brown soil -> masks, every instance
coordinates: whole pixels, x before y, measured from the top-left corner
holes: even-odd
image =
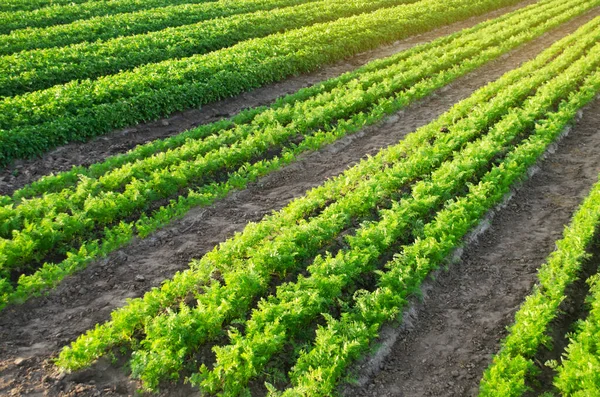
[[[385,122],[343,139],[318,152],[306,155],[295,163],[262,179],[245,190],[233,194],[212,206],[193,210],[183,218],[146,239],[135,241],[127,247],[91,264],[87,269],[67,279],[46,297],[31,300],[24,305],[7,308],[0,316],[0,395],[132,395],[138,385],[129,379],[121,367],[102,360],[91,369],[70,375],[59,374],[50,362],[62,347],[96,324],[107,320],[112,310],[123,305],[126,298],[137,297],[187,266],[191,259],[199,257],[251,221],[258,221],[264,214],[282,207],[294,197],[338,174],[364,157],[400,140],[406,134],[436,118],[453,104],[471,94],[474,90],[533,57],[548,45],[599,14],[600,9],[571,22],[493,63],[481,68],[424,100],[389,118]],[[166,131],[176,125],[182,129],[215,117],[215,112],[232,113],[244,107],[268,101],[281,94],[364,63],[371,57],[380,57],[451,31],[442,30],[437,33],[406,41],[380,51],[359,57],[310,77],[298,78],[227,102],[231,108],[225,108],[225,104],[200,111],[205,116],[192,120],[192,112],[175,116],[167,127],[156,123],[138,127],[136,132],[114,134],[110,143],[118,142],[127,148],[146,140],[174,133]],[[104,137],[91,144],[72,145],[37,162],[23,163],[22,167],[31,171],[39,167],[40,173],[62,169],[60,164],[74,164],[101,159],[110,153],[109,146],[103,146]],[[574,153],[578,157],[572,162],[577,171],[570,184],[597,174],[593,161],[583,163],[586,158],[593,159],[593,143]],[[553,242],[557,236],[546,229],[522,229],[521,239],[532,234]],[[435,327],[446,317],[428,309],[418,321]],[[171,387],[163,393],[170,396],[195,394],[186,385]],[[552,196],[558,203],[567,202],[574,206],[583,195],[581,190],[576,198]],[[473,296],[479,303],[484,290],[464,290],[465,298]],[[10,183],[11,189],[28,181],[21,176]],[[454,30],[473,24],[483,18],[453,26]],[[521,208],[536,204],[528,201],[515,200]],[[459,278],[462,264],[451,269]],[[555,171],[565,173],[570,172],[561,164]],[[523,295],[514,298],[513,309],[518,305]],[[553,181],[548,187],[558,189],[560,184]],[[479,313],[473,305],[472,317],[477,318]],[[456,316],[466,312],[458,307]],[[489,348],[483,356],[488,357],[493,348]],[[528,289],[529,283],[523,282],[521,288]],[[490,259],[501,252],[490,252]],[[456,280],[448,281],[450,288]],[[496,341],[496,333],[489,337]],[[496,236],[490,236],[490,245]],[[445,337],[454,338],[449,332]],[[392,384],[393,376],[386,383]]]
[[[426,284],[422,301],[414,304],[408,312],[404,323],[399,327],[386,326],[380,342],[385,348],[359,365],[357,370],[359,385],[345,389],[346,396],[476,396],[481,375],[490,363],[493,354],[498,351],[500,342],[506,336],[506,327],[513,322],[515,313],[535,283],[537,270],[555,248],[555,241],[561,238],[564,227],[598,178],[600,171],[600,135],[597,130],[600,120],[600,99],[596,99],[583,113],[583,117],[558,146],[557,150],[535,169],[536,173],[516,191],[505,206],[497,211],[488,226],[473,243],[467,244],[459,260]]]
[[[291,78],[279,83],[269,85],[254,91],[196,109],[177,113],[168,118],[123,129],[104,135],[86,143],[75,143],[63,146],[41,157],[28,160],[19,160],[9,167],[0,170],[0,194],[7,195],[44,175],[68,170],[75,165],[87,166],[101,161],[110,156],[125,152],[138,145],[157,139],[169,137],[197,126],[230,117],[244,109],[268,104],[281,96],[295,92],[300,89],[357,68],[374,59],[388,56],[411,47],[460,30],[535,2],[534,0],[527,0],[516,6],[507,7],[482,16],[476,17],[400,41],[353,57],[332,66],[327,66],[316,72]]]

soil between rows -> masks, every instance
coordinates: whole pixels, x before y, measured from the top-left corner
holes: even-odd
[[[468,75],[428,98],[408,108],[380,124],[343,139],[318,152],[304,156],[297,162],[262,179],[245,190],[234,194],[210,207],[195,209],[182,219],[144,240],[137,240],[127,247],[112,254],[107,258],[93,263],[85,270],[66,280],[46,297],[32,300],[24,305],[8,308],[0,316],[0,394],[15,395],[128,395],[133,393],[138,385],[126,377],[124,371],[106,361],[102,361],[89,370],[66,376],[57,373],[50,361],[62,347],[96,324],[107,320],[112,309],[123,305],[126,298],[141,296],[146,291],[185,267],[192,258],[197,258],[245,226],[248,221],[258,221],[264,214],[282,207],[294,197],[338,174],[362,158],[398,141],[406,134],[436,118],[453,104],[471,94],[474,90],[532,58],[544,48],[599,14],[599,10],[594,10],[500,59]],[[194,394],[194,391],[184,385],[165,390],[163,394],[172,396]],[[417,42],[409,40],[384,50],[391,53],[415,44]],[[335,68],[354,67],[365,62],[367,54]],[[253,102],[237,98],[231,101],[239,109]],[[256,100],[255,94],[242,95]],[[338,69],[332,76],[344,70]],[[387,55],[381,52],[377,56]]]

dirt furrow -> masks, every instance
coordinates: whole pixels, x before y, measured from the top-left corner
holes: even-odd
[[[23,305],[11,307],[0,313],[0,388],[0,395],[92,395],[96,393],[122,395],[132,394],[136,386],[120,369],[103,361],[91,371],[65,377],[56,373],[50,361],[60,348],[97,323],[107,320],[112,310],[123,305],[125,299],[140,296],[146,291],[186,267],[191,259],[199,257],[251,221],[258,221],[264,214],[282,207],[292,199],[356,163],[360,159],[400,140],[406,134],[436,118],[453,104],[469,95],[479,87],[530,59],[553,42],[574,30],[600,13],[596,10],[579,18],[461,79],[426,99],[389,118],[385,122],[343,139],[318,152],[303,156],[299,161],[262,179],[245,190],[233,194],[210,207],[195,209],[183,218],[146,239],[134,241],[130,246],[92,264],[85,270],[67,279],[46,297],[32,300]],[[168,395],[186,395],[190,390],[184,387],[168,391]],[[407,47],[415,43],[404,42],[388,52],[395,52],[403,45]],[[354,63],[353,67],[367,60],[359,57]],[[306,83],[295,80],[298,87]],[[387,55],[381,51],[378,56]]]

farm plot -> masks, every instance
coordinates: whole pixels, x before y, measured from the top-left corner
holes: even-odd
[[[414,47],[281,97],[266,106],[248,107],[237,114],[163,139],[151,139],[133,149],[93,164],[49,174],[0,196],[0,339],[0,393],[25,394],[43,391],[52,395],[124,395],[141,388],[143,393],[224,395],[327,396],[348,392],[341,389],[375,345],[381,329],[399,321],[428,278],[444,266],[486,214],[499,205],[600,92],[600,0],[540,0],[471,27]],[[11,0],[0,18],[33,16],[23,35],[73,29],[65,43],[0,56],[5,73],[0,76],[0,162],[5,166],[74,141],[84,141],[123,127],[218,101],[302,73],[310,72],[359,52],[493,10],[518,1],[465,0],[287,1],[138,2],[134,0],[23,3]],[[597,281],[592,277],[587,290],[578,282],[586,254],[596,237],[596,187],[581,207],[558,250],[540,270],[541,283],[527,301],[477,391],[482,395],[521,395],[527,391],[585,395],[596,391],[593,368],[595,353]],[[589,292],[591,302],[570,342],[561,336],[567,355],[550,354],[549,323],[565,320],[558,310],[566,295],[581,300]],[[173,235],[188,240],[186,252],[173,246],[141,252]],[[82,34],[88,26],[108,34],[105,41],[89,42]],[[385,138],[386,126],[412,120],[419,122]],[[184,10],[192,10],[189,21],[173,22]],[[140,33],[122,30],[129,19]],[[316,168],[306,168],[316,157],[323,160]],[[258,198],[271,190],[271,202]]]
[[[382,356],[383,352],[361,363],[359,386],[347,387],[346,396],[385,396],[401,393],[420,396],[429,395],[478,395],[482,373],[492,363],[492,356],[498,352],[500,343],[506,336],[508,327],[514,322],[515,314],[538,280],[536,273],[555,249],[564,228],[590,191],[600,172],[600,156],[594,151],[600,141],[597,130],[600,101],[597,97],[583,112],[576,124],[533,170],[531,178],[510,195],[510,199],[494,211],[494,216],[485,220],[489,226],[476,234],[476,242],[467,243],[459,259],[454,259],[447,272],[438,272],[434,280],[429,280],[425,288],[423,302],[413,302],[406,327],[387,326],[383,331],[380,342],[387,346],[389,354]],[[543,369],[545,361],[560,357],[564,336],[559,330],[571,330],[572,321],[555,321],[550,324],[550,334],[557,345],[550,353],[542,345],[532,361]],[[561,305],[561,312],[570,320],[580,315],[586,290],[584,281],[587,276],[578,276],[580,280],[568,289],[578,292],[578,302],[570,298]],[[537,377],[527,376],[527,385],[552,385],[554,374],[545,368],[546,372]]]
[[[13,96],[44,89],[73,80],[95,78],[133,69],[138,66],[170,59],[177,59],[207,53],[231,46],[241,41],[314,24],[320,23],[410,2],[406,0],[346,1],[334,0],[311,2],[304,5],[210,20],[199,24],[189,24],[176,29],[166,29],[150,34],[133,36],[48,50],[24,51],[16,55],[0,57],[0,67],[7,71],[0,82],[0,97]]]
[[[236,45],[204,55],[198,55],[178,60],[169,60],[94,80],[76,81],[0,101],[0,164],[6,164],[12,160],[43,153],[58,145],[103,134],[116,128],[158,118],[181,110],[195,107],[243,92],[300,73],[309,72],[321,66],[382,44],[396,40],[516,2],[512,0],[497,1],[485,0],[474,2],[463,0],[442,1],[438,0],[424,0],[417,3],[388,8],[331,22],[242,42]]]
[[[309,3],[313,0],[281,0],[275,1],[253,0],[239,0],[223,2],[212,2],[196,4],[188,4],[150,9],[136,12],[86,19],[63,25],[57,25],[41,28],[20,29],[5,35],[0,36],[0,54],[7,55],[26,50],[59,47],[85,42],[105,41],[114,38],[146,33],[184,25],[193,24],[210,19],[228,17],[240,14],[268,10],[272,10],[284,7]]]
[[[194,4],[212,2],[216,0],[120,0],[84,1],[78,0],[72,1],[62,0],[46,2],[47,7],[34,8],[43,5],[35,1],[29,2],[21,2],[19,7],[14,3],[13,10],[8,10],[0,13],[0,33],[8,33],[20,29],[58,25],[99,16],[111,15],[180,4]],[[1,6],[6,9],[7,5]]]
[[[113,321],[93,330],[61,354],[59,364],[76,370],[115,346],[126,342],[135,352],[131,364],[134,376],[141,378],[147,388],[155,388],[161,379],[174,379],[202,344],[218,339],[223,326],[234,320],[243,328],[230,327],[229,343],[215,349],[217,360],[190,377],[193,383],[208,391],[236,395],[245,391],[249,381],[267,371],[272,360],[279,363],[291,348],[296,362],[289,375],[293,387],[283,394],[329,395],[351,360],[366,349],[381,323],[394,317],[421,280],[446,257],[467,232],[493,204],[497,203],[570,121],[579,108],[595,97],[599,86],[592,23],[555,45],[535,60],[481,90],[426,127],[407,137],[400,145],[385,150],[315,190],[221,246],[166,284],[114,313]],[[312,260],[305,274],[278,286],[272,296],[263,300],[249,313],[253,301],[267,290],[273,276],[283,280],[299,271],[308,258]],[[329,312],[324,325],[318,328],[312,347],[310,341],[315,330],[310,326],[320,314]],[[343,244],[336,239],[336,230],[351,232]],[[389,259],[398,243],[403,246],[402,253]],[[338,254],[317,254],[323,247]],[[189,305],[190,294],[197,303]],[[134,342],[140,333],[144,339]]]
[[[0,245],[5,253],[0,263],[3,270],[3,303],[25,298],[46,286],[50,286],[98,255],[104,255],[129,241],[135,234],[144,236],[195,206],[209,204],[236,188],[241,188],[259,176],[290,162],[300,153],[318,148],[394,112],[449,82],[589,8],[589,2],[576,1],[554,8],[555,2],[543,3],[399,54],[286,97],[267,109],[259,108],[243,112],[234,119],[205,126],[163,141],[156,141],[86,169],[79,168],[43,179],[14,193],[12,197],[2,196]],[[439,59],[428,68],[421,68],[422,61],[432,57]],[[45,260],[58,254],[65,259],[53,263]],[[20,273],[25,273],[14,286],[9,280]],[[165,200],[177,197],[166,206]]]

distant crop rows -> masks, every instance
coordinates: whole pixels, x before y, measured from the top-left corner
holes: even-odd
[[[47,7],[52,6],[60,6],[70,4],[78,4],[88,2],[94,0],[4,0],[0,5],[0,12],[13,11],[29,11]]]
[[[66,24],[75,21],[101,16],[132,12],[142,10],[175,5],[180,4],[194,4],[210,2],[215,0],[103,0],[82,2],[77,0],[69,4],[63,0],[59,0],[60,4],[44,7],[37,9],[7,10],[0,13],[0,34],[6,34],[18,29],[53,26],[53,25]]]
[[[574,216],[569,226],[565,229],[563,239],[556,243],[557,250],[552,253],[545,264],[538,270],[538,282],[517,313],[508,335],[503,342],[501,349],[485,373],[481,383],[480,396],[516,397],[524,395],[530,388],[530,380],[538,370],[534,359],[536,354],[542,346],[551,346],[550,328],[553,321],[559,316],[561,303],[566,299],[568,287],[581,277],[583,266],[590,256],[588,251],[600,232],[600,183],[597,183]],[[588,280],[591,288],[588,300],[591,308],[585,320],[581,321],[575,332],[571,336],[571,342],[561,363],[555,363],[557,374],[554,383],[563,396],[597,396],[600,392],[600,285],[597,273]]]
[[[14,159],[39,155],[59,145],[75,141],[82,141],[121,127],[159,118],[180,111],[196,107],[301,73],[312,71],[324,65],[380,45],[511,4],[518,0],[477,0],[423,0],[416,3],[381,9],[376,11],[241,42],[233,46],[206,54],[148,64],[132,70],[92,80],[73,81],[42,90],[0,100],[0,164],[5,165]]]
[[[1,303],[24,299],[57,282],[95,257],[105,254],[126,243],[135,235],[144,236],[195,206],[209,204],[236,188],[243,188],[249,182],[294,160],[298,154],[321,147],[378,120],[525,42],[529,41],[565,21],[587,10],[594,1],[572,0],[559,6],[558,0],[549,0],[384,59],[373,62],[355,71],[302,90],[278,101],[272,107],[251,109],[231,119],[203,126],[169,139],[155,141],[87,168],[77,166],[71,171],[45,177],[9,196],[0,196],[0,274],[4,280]],[[16,274],[23,274],[16,283],[7,281]],[[49,257],[63,257],[58,261],[47,261]]]
[[[0,57],[0,69],[5,71],[0,77],[0,97],[11,96],[44,89],[73,80],[84,79],[92,79],[133,69],[144,64],[155,63],[165,60],[183,58],[206,53],[228,47],[245,40],[334,20],[401,4],[413,2],[417,0],[322,0],[301,5],[232,16],[227,18],[218,18],[203,22],[141,35],[124,37],[102,42],[86,43],[72,46],[42,50],[26,51],[14,55]]]
[[[330,396],[351,362],[368,349],[382,324],[397,317],[412,294],[430,272],[440,266],[481,218],[509,192],[586,103],[592,100],[600,90],[599,17],[547,49],[535,59],[481,89],[430,124],[407,136],[403,141],[362,162],[256,224],[252,224],[164,284],[112,313],[112,320],[88,332],[61,353],[57,364],[68,369],[83,368],[118,346],[131,348],[131,371],[149,390],[157,387],[161,380],[176,379],[183,373],[191,374],[188,379],[204,391],[232,396],[245,394],[250,383],[277,369],[277,363],[292,359],[286,381],[292,386],[280,392],[275,384],[267,386],[273,395],[296,396]],[[354,118],[362,125],[400,107],[412,90],[414,96],[422,86],[414,81],[407,90],[395,90],[392,95],[378,98],[375,93],[409,77],[414,68],[402,72],[396,69],[412,59],[402,54],[358,69],[367,76],[376,76],[377,85],[362,76],[346,82],[366,94],[357,104],[371,97],[376,105],[368,111],[347,101],[344,108],[357,108]],[[469,31],[469,43],[497,39],[496,54],[513,40],[502,36],[519,37],[516,21],[507,15],[499,24],[486,23]],[[311,107],[303,106],[302,120],[294,121],[293,103],[254,117],[257,122],[279,121],[275,131],[283,133],[287,124],[312,126]],[[544,15],[547,21],[557,2],[547,2],[514,13],[522,24]],[[214,343],[215,362],[199,362],[199,348]],[[474,50],[474,60],[483,52],[475,44],[444,48],[446,53]],[[450,46],[467,37],[459,34],[444,42]],[[394,72],[388,79],[379,72],[383,65]],[[439,50],[443,48],[422,46],[411,51]],[[353,124],[339,118],[334,127]],[[451,72],[427,78],[430,83]],[[457,72],[466,60],[452,67]]]
[[[317,0],[231,0],[194,4],[184,4],[166,7],[156,8],[130,13],[124,13],[81,20],[68,24],[51,26],[43,28],[33,28],[14,31],[10,34],[0,36],[0,55],[8,55],[26,50],[60,47],[85,42],[107,41],[111,39],[162,30],[168,28],[198,23],[202,21],[264,10],[269,10],[313,2]]]

